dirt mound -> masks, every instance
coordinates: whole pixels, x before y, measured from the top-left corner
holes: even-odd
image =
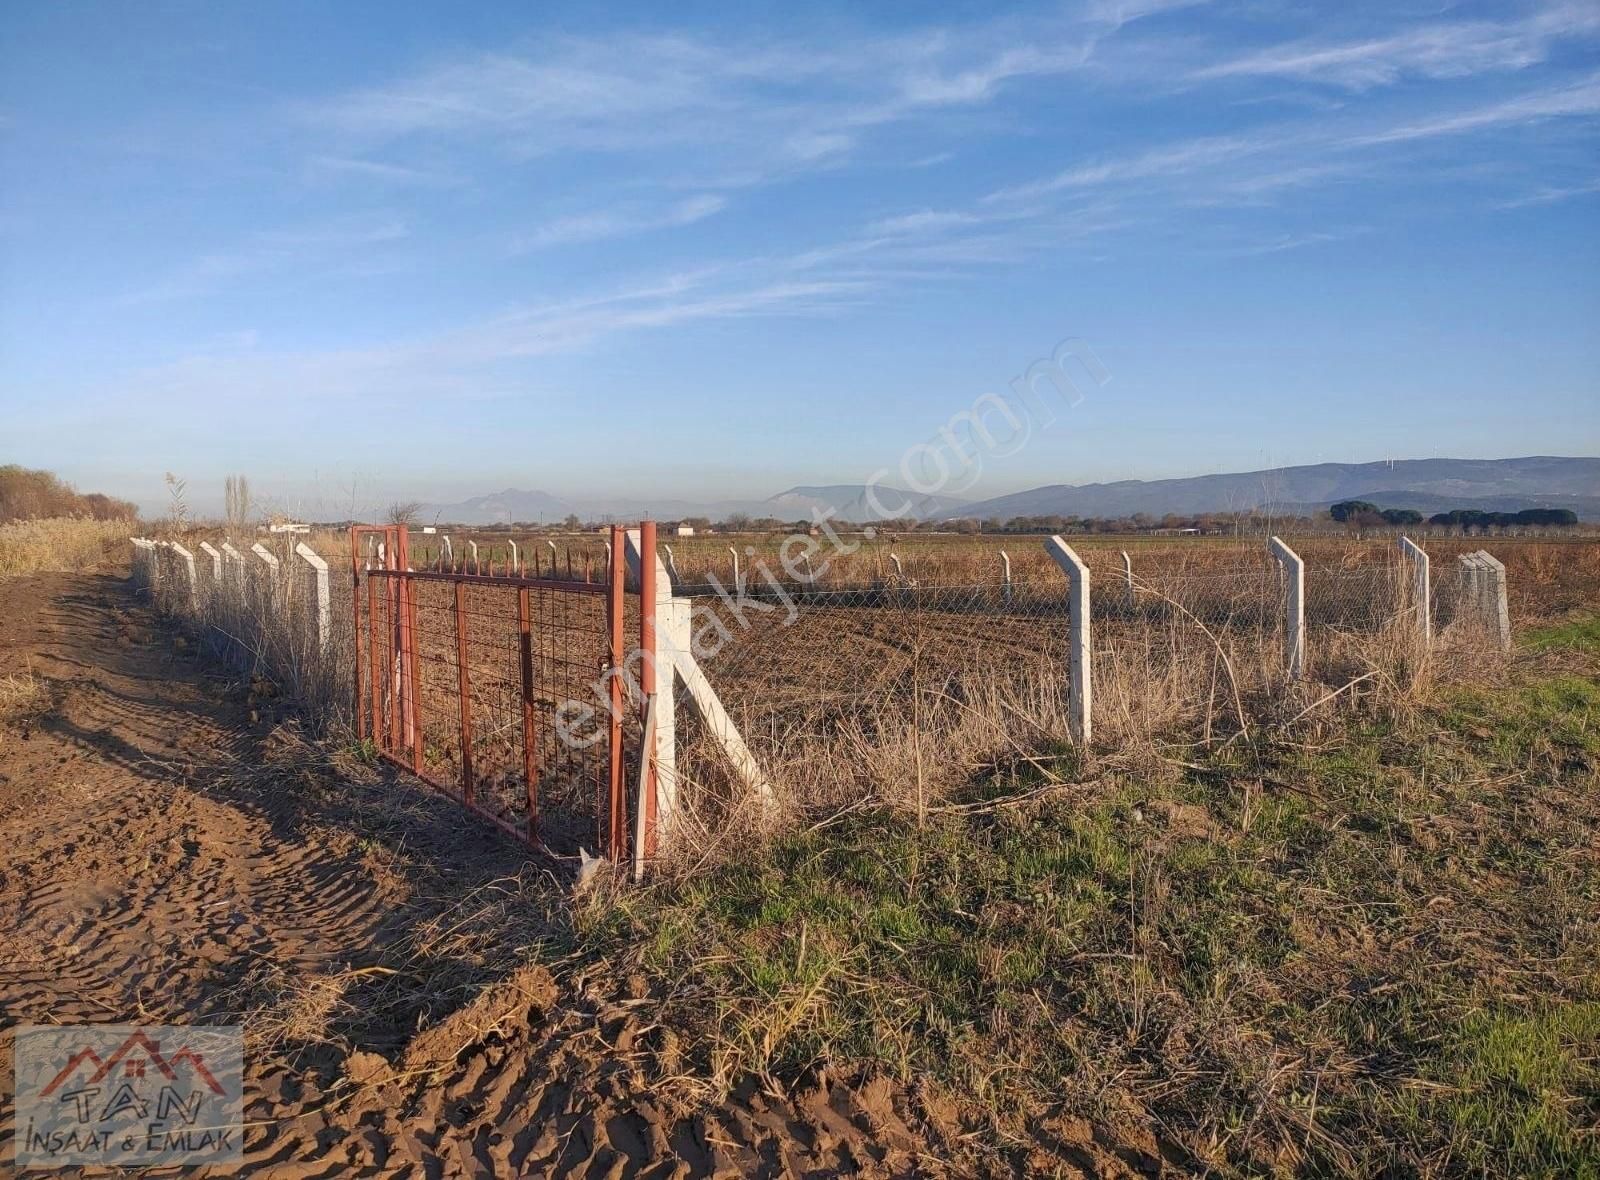
[[[1035,1144],[980,1147],[947,1096],[870,1077],[812,1076],[792,1092],[748,1078],[730,1097],[711,1096],[684,1062],[643,985],[527,966],[536,948],[558,937],[561,866],[541,863],[405,780],[366,771],[335,779],[308,765],[302,742],[269,728],[251,688],[222,678],[110,577],[55,575],[0,582],[7,628],[0,636],[0,673],[32,677],[49,705],[0,739],[0,1025],[57,1022],[242,1022],[247,1033],[246,1175],[908,1176],[962,1174],[1136,1175],[1160,1171],[1155,1152],[1100,1143],[1086,1125],[1041,1127]],[[0,1157],[9,1160],[14,1129],[9,1095],[0,1096]],[[11,1074],[8,1037],[0,1045],[0,1077]]]

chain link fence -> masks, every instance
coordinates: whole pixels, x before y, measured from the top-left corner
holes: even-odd
[[[1069,580],[1038,544],[1024,549],[908,559],[880,544],[842,561],[769,560],[722,545],[663,552],[676,609],[686,612],[691,653],[780,801],[802,812],[878,798],[919,808],[996,767],[1027,776],[1067,752],[1076,714],[1066,668],[1071,641]],[[1431,651],[1421,626],[1418,569],[1388,546],[1311,551],[1301,574],[1259,543],[1187,545],[1130,552],[1086,545],[1079,555],[1090,573],[1088,665],[1095,744],[1117,749],[1163,741],[1219,742],[1274,718],[1291,717],[1328,693],[1380,676],[1396,680],[1424,667]],[[264,670],[326,722],[350,722],[355,608],[347,562],[319,571],[289,541],[242,553],[230,546],[191,555],[170,544],[137,543],[134,575],[164,610],[191,616],[207,644],[241,670]],[[1484,564],[1474,550],[1437,560],[1427,598],[1435,655],[1474,661],[1505,647],[1505,572]],[[750,826],[750,777],[730,773],[726,743],[712,740],[682,687],[675,712],[681,831],[711,841]],[[486,723],[472,738],[479,765],[514,762],[518,739],[516,635],[508,614],[476,592],[468,603],[471,704]],[[445,700],[459,693],[459,649],[445,639],[421,675],[420,691]],[[424,723],[425,767],[446,778],[462,757],[442,704],[438,724]],[[548,560],[552,574],[583,568],[598,578],[611,555],[592,545]],[[444,635],[446,607],[419,602],[419,628]],[[577,624],[553,615],[534,619],[550,644]],[[591,652],[564,672],[605,674]],[[580,629],[591,647],[600,623],[588,618]],[[563,797],[557,773],[550,783],[552,803]],[[593,786],[573,778],[574,799]],[[567,757],[541,738],[552,760]]]

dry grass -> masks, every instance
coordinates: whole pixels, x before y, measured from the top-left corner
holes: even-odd
[[[47,684],[32,672],[31,667],[0,676],[0,744],[4,744],[12,731],[24,731],[50,710],[52,701]]]
[[[126,521],[105,521],[82,518],[49,518],[0,524],[0,578],[38,572],[81,571],[111,563],[126,564],[127,540],[132,526]]]

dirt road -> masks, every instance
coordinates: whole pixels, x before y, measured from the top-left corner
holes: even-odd
[[[945,1174],[948,1148],[936,1114],[895,1087],[818,1081],[796,1094],[767,1095],[751,1082],[730,1100],[697,1110],[662,1079],[684,1074],[670,1035],[650,1022],[651,999],[635,984],[553,975],[532,960],[558,958],[570,933],[562,917],[560,872],[470,821],[448,802],[355,763],[343,774],[316,760],[271,694],[229,678],[151,615],[122,580],[108,575],[46,575],[0,583],[0,676],[35,679],[47,696],[0,735],[0,1025],[85,1022],[240,1022],[247,1028],[246,1172],[276,1176],[423,1175],[785,1176]],[[0,1160],[12,1161],[10,1037],[1,1049]]]

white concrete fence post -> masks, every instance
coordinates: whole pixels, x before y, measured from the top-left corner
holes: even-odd
[[[199,589],[197,583],[195,561],[193,553],[180,543],[173,542],[170,547],[173,553],[177,556],[186,575],[188,587],[188,599],[191,612],[197,612],[199,608]]]
[[[1120,551],[1124,569],[1124,578],[1126,593],[1126,606],[1131,614],[1135,606],[1136,597],[1130,556],[1127,551]]]
[[[1288,674],[1291,680],[1303,679],[1305,665],[1305,628],[1304,623],[1305,577],[1303,560],[1278,537],[1274,536],[1269,539],[1269,548],[1279,564],[1286,590],[1286,661]]]
[[[211,562],[212,589],[217,591],[222,581],[222,554],[208,541],[202,541],[198,548],[209,557]]]
[[[144,538],[130,538],[134,551],[132,565],[135,583],[140,583],[153,594],[157,577],[154,542]]]
[[[277,613],[279,608],[278,595],[278,577],[280,566],[279,559],[259,541],[251,545],[251,551],[262,562],[258,568],[266,577],[266,588],[263,598],[263,609]]]
[[[1462,556],[1460,560],[1468,593],[1476,612],[1486,628],[1495,634],[1500,649],[1505,652],[1512,650],[1508,608],[1506,574],[1503,564],[1486,551],[1480,550]]]
[[[1068,661],[1069,683],[1069,724],[1074,742],[1086,750],[1092,740],[1092,649],[1091,626],[1091,578],[1089,568],[1066,542],[1059,535],[1050,537],[1045,544],[1046,551],[1069,578],[1069,626]]]
[[[672,548],[669,544],[662,543],[661,548],[666,552],[666,564],[670,579],[669,585],[675,587],[681,583]]]
[[[1013,599],[1013,587],[1011,565],[1009,554],[1004,550],[1000,550],[999,554],[1002,564],[1002,597],[1005,604],[1009,605]]]
[[[225,580],[232,583],[235,594],[242,598],[244,590],[246,561],[243,554],[233,547],[230,541],[224,541],[221,547],[225,559],[224,572]]]
[[[1430,571],[1430,560],[1428,554],[1408,537],[1403,535],[1399,538],[1399,546],[1404,559],[1411,572],[1411,595],[1414,601],[1413,610],[1417,634],[1425,649],[1431,647],[1432,630]]]
[[[470,539],[466,542],[469,550],[469,558],[472,568],[471,572],[475,575],[481,572],[479,563],[478,546],[474,540]]]
[[[1494,621],[1502,652],[1510,653],[1512,645],[1508,606],[1508,587],[1505,567],[1499,560],[1486,551],[1482,551],[1481,556],[1488,568],[1488,580]]]
[[[520,557],[518,547],[515,541],[508,541],[511,557],[511,568],[512,576],[521,576],[521,570]]]
[[[738,551],[734,545],[726,547],[732,558],[733,566],[733,582],[736,595],[742,594],[743,588],[740,567],[740,559]]]
[[[303,541],[296,544],[295,553],[305,561],[312,571],[314,603],[319,650],[325,650],[329,643],[331,628],[329,575],[329,564]]]

